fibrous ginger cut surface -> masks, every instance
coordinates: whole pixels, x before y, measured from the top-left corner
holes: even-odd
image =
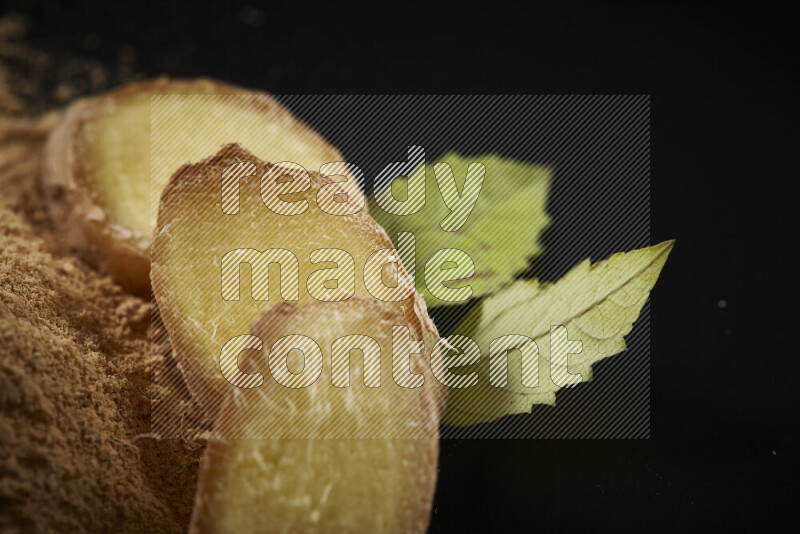
[[[314,385],[295,391],[269,381],[258,389],[231,391],[216,420],[215,434],[246,435],[260,426],[274,426],[273,432],[291,434],[302,428],[314,428],[319,435],[335,436],[339,432],[378,436],[372,439],[211,439],[203,461],[191,529],[194,533],[301,532],[344,532],[405,533],[426,532],[435,484],[438,449],[437,433],[439,414],[433,399],[436,389],[433,383],[414,391],[404,390],[393,383],[388,365],[382,366],[380,387],[368,388],[362,380],[367,372],[361,353],[351,353],[349,387],[335,387],[331,382],[331,347],[341,336],[356,334],[373,338],[387,355],[392,345],[391,328],[405,319],[385,303],[355,299],[340,303],[321,303],[302,306],[287,304],[263,314],[252,330],[268,347],[287,333],[313,335],[324,355],[324,371]],[[382,439],[381,436],[413,427],[428,427],[430,439]],[[254,352],[243,358],[242,367],[266,371],[266,355]]]

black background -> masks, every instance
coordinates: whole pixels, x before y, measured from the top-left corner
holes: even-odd
[[[797,165],[794,87],[796,24],[787,7],[731,7],[726,5],[594,3],[549,5],[452,3],[444,9],[406,4],[375,4],[373,9],[351,8],[339,2],[289,13],[272,6],[255,9],[237,1],[220,6],[163,2],[157,7],[142,3],[80,2],[76,4],[12,1],[7,9],[25,14],[32,23],[28,41],[58,58],[92,56],[111,66],[132,50],[135,71],[144,75],[209,76],[275,93],[595,93],[652,94],[652,243],[675,237],[677,244],[651,298],[651,439],[636,441],[443,441],[432,532],[655,529],[760,531],[789,517],[798,473],[793,464],[798,453],[796,349],[790,348],[794,270],[779,263],[790,254],[794,225],[783,224],[783,215],[791,216]]]

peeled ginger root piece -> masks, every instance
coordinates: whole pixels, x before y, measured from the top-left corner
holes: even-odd
[[[174,170],[184,163],[195,162],[218,150],[224,143],[239,142],[267,161],[293,161],[316,171],[322,163],[343,160],[338,151],[268,95],[206,79],[178,81],[162,78],[123,87],[101,96],[80,100],[71,105],[49,138],[45,151],[43,185],[54,224],[65,232],[69,243],[96,267],[107,273],[130,292],[150,297],[150,244],[160,193]],[[158,130],[151,143],[151,100],[152,118]]]
[[[310,387],[293,390],[268,380],[259,389],[235,389],[229,393],[216,421],[214,434],[224,438],[252,433],[259,425],[269,425],[272,433],[294,433],[298,427],[312,427],[322,437],[340,431],[370,435],[377,439],[211,439],[203,457],[190,533],[346,532],[395,533],[424,533],[427,528],[434,494],[438,453],[438,425],[440,413],[435,400],[440,391],[429,375],[423,388],[406,391],[393,383],[388,361],[392,348],[392,326],[405,323],[405,319],[384,302],[353,299],[345,302],[302,305],[283,304],[263,314],[251,332],[263,340],[265,350],[282,337],[291,333],[311,336],[323,351],[323,373]],[[353,334],[368,336],[380,344],[382,359],[380,387],[366,387],[364,358],[357,350],[350,353],[349,387],[335,387],[331,382],[331,346],[338,338]],[[239,367],[266,370],[264,352],[244,352]],[[427,428],[428,439],[380,439],[396,430]],[[409,325],[415,337],[420,335],[421,323]],[[422,366],[421,355],[412,360],[411,369]]]
[[[283,248],[295,255],[299,265],[298,304],[317,303],[308,293],[306,282],[313,271],[321,269],[309,260],[312,251],[327,248],[345,250],[353,257],[356,270],[354,296],[370,299],[361,275],[366,259],[375,251],[393,246],[382,228],[362,209],[350,215],[330,215],[317,206],[317,193],[325,186],[340,187],[331,180],[311,172],[309,190],[286,196],[287,201],[307,201],[308,208],[305,212],[289,216],[275,213],[266,207],[260,198],[260,178],[274,166],[262,161],[241,146],[228,144],[215,155],[197,164],[185,166],[177,171],[163,192],[157,226],[152,245],[152,279],[153,291],[180,367],[190,390],[203,408],[209,420],[214,420],[224,394],[233,387],[222,375],[219,362],[221,350],[229,339],[246,333],[260,315],[283,301],[276,266],[270,267],[268,300],[254,300],[251,296],[251,269],[245,263],[240,272],[239,300],[224,300],[221,293],[221,265],[224,254],[237,249],[261,250]],[[239,185],[239,211],[234,216],[221,210],[221,179],[223,168],[250,161],[258,169],[251,178],[241,178]],[[421,321],[427,350],[431,349],[439,336],[429,318],[422,298],[416,294],[403,302],[385,303],[408,321]]]

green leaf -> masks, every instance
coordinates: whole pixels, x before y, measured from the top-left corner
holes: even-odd
[[[434,172],[434,164],[426,164],[426,204],[422,210],[412,215],[399,216],[386,213],[372,201],[369,212],[384,227],[396,246],[398,232],[413,232],[416,237],[417,290],[423,295],[429,307],[458,304],[437,299],[425,287],[423,271],[426,262],[434,252],[446,248],[454,248],[466,252],[475,263],[475,274],[467,281],[450,283],[451,288],[471,285],[474,297],[490,294],[501,288],[527,267],[529,259],[539,255],[544,250],[538,238],[550,221],[545,209],[552,172],[549,167],[524,163],[491,154],[466,158],[451,152],[438,160],[451,166],[458,187],[462,192],[469,163],[483,162],[486,174],[481,193],[469,218],[456,232],[446,232],[440,226],[440,222],[450,213],[439,190]],[[405,191],[407,179],[399,178],[394,181],[393,191]]]
[[[569,373],[581,373],[583,381],[591,380],[593,363],[624,351],[626,347],[624,338],[630,331],[649,295],[673,246],[672,240],[651,247],[613,255],[607,260],[591,265],[589,260],[582,262],[555,284],[540,283],[536,280],[518,281],[477,305],[457,328],[455,333],[472,337],[481,348],[482,357],[479,363],[452,370],[457,374],[466,374],[477,370],[479,379],[475,386],[462,389],[450,388],[444,424],[459,426],[492,421],[509,414],[529,413],[534,404],[555,404],[555,393],[560,388],[551,381],[550,342],[549,335],[552,324],[566,327],[569,339],[582,341],[582,352],[569,355]],[[493,387],[489,380],[489,346],[492,340],[508,334],[521,334],[535,340],[539,350],[539,387],[531,388],[522,385],[520,350],[510,350],[508,356],[508,382],[506,387]]]

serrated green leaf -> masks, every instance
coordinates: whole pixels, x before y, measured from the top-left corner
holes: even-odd
[[[582,341],[582,352],[569,355],[569,372],[581,374],[584,381],[591,380],[593,363],[625,350],[625,340],[649,295],[673,246],[673,240],[655,246],[613,255],[607,260],[591,265],[589,260],[582,262],[555,284],[540,283],[536,280],[518,281],[476,306],[456,329],[456,334],[469,336],[479,344],[483,355],[480,362],[454,371],[459,375],[477,371],[479,376],[478,385],[463,389],[450,389],[447,410],[443,419],[444,424],[459,426],[493,421],[506,415],[529,412],[534,404],[555,404],[555,393],[560,388],[551,381],[550,343],[549,336],[552,324],[567,327],[569,339]],[[501,388],[492,386],[489,380],[489,346],[492,340],[508,334],[521,334],[535,340],[539,350],[539,387],[533,388],[523,387],[521,379],[520,352],[515,350],[508,352],[508,386]]]
[[[471,284],[474,297],[490,294],[513,280],[516,275],[527,267],[529,259],[538,256],[544,250],[538,238],[550,221],[545,209],[552,172],[549,167],[524,163],[491,154],[469,158],[450,153],[437,160],[450,165],[459,188],[462,192],[469,163],[475,162],[484,163],[486,174],[481,193],[469,218],[463,226],[454,232],[443,231],[439,224],[450,212],[444,202],[436,181],[433,164],[426,165],[426,205],[420,212],[405,216],[398,216],[386,213],[373,202],[369,211],[385,229],[396,245],[398,232],[413,232],[416,237],[417,289],[425,298],[429,307],[457,304],[437,299],[425,287],[423,269],[427,260],[434,252],[446,248],[454,248],[466,252],[473,259],[476,273],[466,282],[453,283],[453,288]],[[404,191],[406,179],[401,178],[394,181],[395,190]]]

